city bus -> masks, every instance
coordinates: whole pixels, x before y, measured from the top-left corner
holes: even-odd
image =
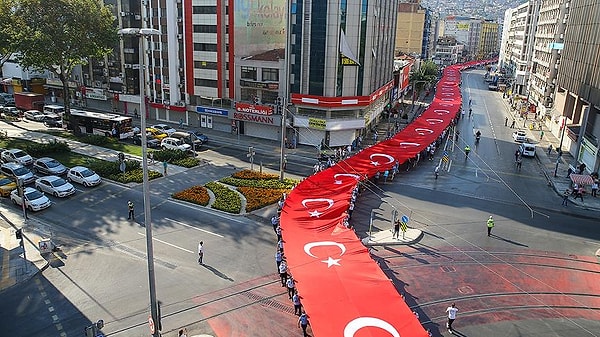
[[[95,112],[71,109],[70,111],[71,121],[73,123],[73,127],[80,131],[83,134],[88,134],[103,135],[109,137],[115,137],[119,139],[125,139],[133,137],[132,118],[115,114]]]

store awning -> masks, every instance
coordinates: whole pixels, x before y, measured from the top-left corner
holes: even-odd
[[[593,183],[593,179],[590,175],[570,174],[570,178],[573,183],[580,185],[592,185]]]

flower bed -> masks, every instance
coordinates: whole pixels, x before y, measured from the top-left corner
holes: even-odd
[[[188,189],[172,194],[173,198],[190,202],[204,206],[208,205],[210,198],[209,194],[206,187],[202,186],[194,186]]]
[[[218,209],[227,212],[232,213],[239,214],[241,210],[241,197],[237,192],[230,189],[222,184],[215,182],[208,182],[205,186],[213,192],[215,196],[215,201],[212,205],[212,208]]]
[[[268,179],[275,179],[275,180],[279,179],[279,176],[275,174],[271,174],[263,173],[251,170],[241,170],[243,171],[236,172],[232,174],[233,179],[234,178],[245,179],[255,179],[253,180],[263,179],[267,180]]]
[[[290,192],[286,189],[271,189],[267,188],[245,187],[238,187],[237,189],[240,193],[244,195],[247,201],[246,206],[246,212],[250,212],[261,208],[277,202],[283,193]]]

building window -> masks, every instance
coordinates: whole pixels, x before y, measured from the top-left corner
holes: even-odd
[[[194,51],[202,51],[213,52],[217,52],[217,46],[216,44],[198,43],[194,43]]]
[[[198,61],[194,61],[194,68],[197,69],[209,69],[216,70],[217,68],[217,62]]]
[[[254,102],[255,97],[257,97],[257,90],[255,89],[246,88],[242,88],[240,89],[241,99],[243,101]]]
[[[193,14],[217,14],[217,10],[216,6],[192,6]]]
[[[262,93],[262,104],[276,104],[278,93],[277,91],[271,91],[263,90]]]
[[[217,33],[217,26],[215,25],[193,25],[193,32],[196,33]]]
[[[194,85],[196,86],[209,87],[213,88],[217,88],[218,84],[217,85],[217,80],[199,79],[194,79]]]
[[[265,81],[278,81],[279,79],[279,71],[278,69],[268,68],[263,68],[262,71],[262,80]]]
[[[257,69],[254,67],[248,67],[242,66],[241,69],[241,78],[244,79],[257,80]]]

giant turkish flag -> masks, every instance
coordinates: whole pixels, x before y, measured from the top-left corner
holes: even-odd
[[[284,205],[281,216],[281,224],[287,261],[310,321],[315,337],[378,337],[401,336],[427,337],[427,333],[400,295],[391,280],[387,278],[353,231],[343,226],[352,192],[359,181],[391,168],[396,161],[403,163],[433,143],[450,124],[460,110],[462,103],[460,91],[460,70],[480,63],[471,63],[447,67],[438,83],[434,100],[421,116],[392,138],[368,148],[328,169],[307,178],[291,191]]]

